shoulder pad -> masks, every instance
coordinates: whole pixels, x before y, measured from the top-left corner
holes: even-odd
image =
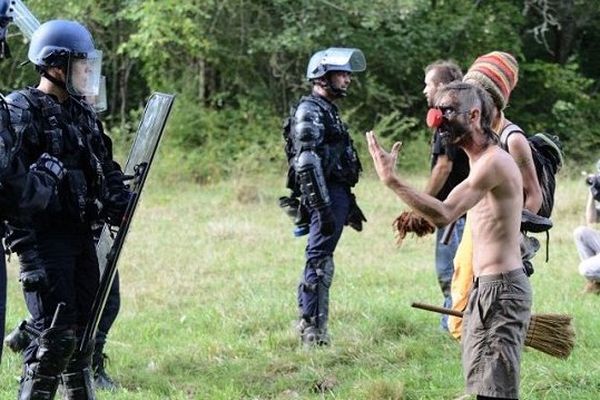
[[[21,91],[13,92],[6,97],[6,102],[9,107],[14,107],[25,110],[30,108],[31,104],[25,95]]]
[[[32,106],[25,94],[20,91],[12,93],[6,97],[6,101],[10,115],[10,124],[19,138],[25,130],[32,122]]]
[[[295,113],[295,117],[297,121],[303,121],[320,120],[322,115],[322,110],[315,102],[311,101],[302,101],[298,106]]]

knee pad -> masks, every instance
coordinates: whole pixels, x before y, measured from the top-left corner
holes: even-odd
[[[89,341],[84,349],[80,349],[79,347],[80,340],[77,341],[78,344],[76,349],[72,354],[68,363],[65,369],[65,372],[80,371],[86,368],[91,366],[91,362],[95,344],[94,340]]]
[[[48,400],[54,398],[60,380],[59,376],[66,366],[75,348],[75,335],[73,330],[62,327],[55,327],[43,331],[38,339],[39,345],[35,355],[35,361],[25,365],[19,393],[19,400]]]
[[[313,267],[317,275],[318,279],[318,284],[324,286],[328,289],[331,286],[334,274],[334,267],[333,258],[330,256],[320,259],[316,260],[313,265]]]
[[[38,363],[38,368],[39,372],[45,375],[59,375],[66,367],[75,349],[76,341],[74,330],[71,329],[58,327],[59,328],[50,328],[42,332],[38,340],[39,346],[35,356]]]

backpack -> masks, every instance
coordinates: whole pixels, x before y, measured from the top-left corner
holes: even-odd
[[[539,227],[541,229],[526,229],[527,225],[522,221],[521,228],[531,232],[546,232],[546,263],[549,259],[549,230],[552,226],[550,218],[554,204],[554,197],[556,185],[556,180],[555,176],[559,171],[563,163],[562,144],[557,136],[544,133],[537,133],[531,136],[526,136],[528,142],[531,150],[537,176],[540,186],[542,194],[542,205],[537,215],[544,218],[541,224],[538,224],[534,213],[528,213],[533,217],[528,220],[530,226]],[[514,133],[526,134],[516,125],[511,123],[502,130],[500,137],[500,144],[502,148],[508,152],[508,148],[507,141],[509,136]],[[530,260],[537,250],[534,250],[532,254],[523,259],[526,270],[528,267],[528,276],[534,272]],[[530,238],[525,235],[527,239],[531,240],[535,238]],[[523,246],[521,246],[522,254],[523,257]],[[525,209],[524,214],[528,214]]]
[[[554,197],[556,185],[556,180],[555,176],[562,167],[563,161],[562,145],[559,139],[556,135],[550,135],[546,133],[536,133],[535,135],[529,136],[527,138],[531,150],[537,176],[540,186],[542,194],[542,204],[540,209],[537,214],[543,217],[550,218],[554,204]],[[525,134],[517,125],[511,123],[502,130],[500,137],[500,143],[502,148],[508,151],[507,141],[510,135],[516,133]]]

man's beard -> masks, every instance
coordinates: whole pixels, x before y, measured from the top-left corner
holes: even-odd
[[[459,145],[471,136],[470,132],[467,126],[457,121],[451,122],[448,121],[443,123],[440,127],[440,135],[444,144]]]

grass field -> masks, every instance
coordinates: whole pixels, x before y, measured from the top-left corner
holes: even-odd
[[[441,304],[433,266],[433,238],[407,238],[402,248],[395,247],[390,222],[404,207],[368,172],[356,189],[357,197],[369,221],[361,234],[347,228],[335,254],[336,273],[331,292],[330,329],[333,341],[331,347],[305,350],[299,344],[292,327],[296,316],[295,289],[302,269],[305,238],[293,238],[291,221],[277,208],[277,196],[284,194],[282,177],[265,176],[241,178],[207,186],[183,184],[161,188],[158,178],[150,180],[120,264],[122,308],[106,349],[110,357],[109,370],[122,387],[116,394],[98,393],[98,399],[453,399],[463,394],[459,345],[438,329],[438,315],[409,308],[412,301]],[[534,289],[534,313],[556,312],[573,314],[577,335],[577,345],[569,360],[559,360],[529,349],[523,354],[521,399],[599,399],[600,388],[600,297],[580,293],[585,280],[577,273],[578,258],[570,232],[582,222],[586,188],[581,179],[560,181],[550,245],[550,263],[544,263],[542,253],[537,256],[532,281]],[[0,399],[16,398],[21,358],[7,351],[0,369]],[[9,329],[25,316],[14,263],[9,268]],[[423,178],[414,181],[422,186]]]

